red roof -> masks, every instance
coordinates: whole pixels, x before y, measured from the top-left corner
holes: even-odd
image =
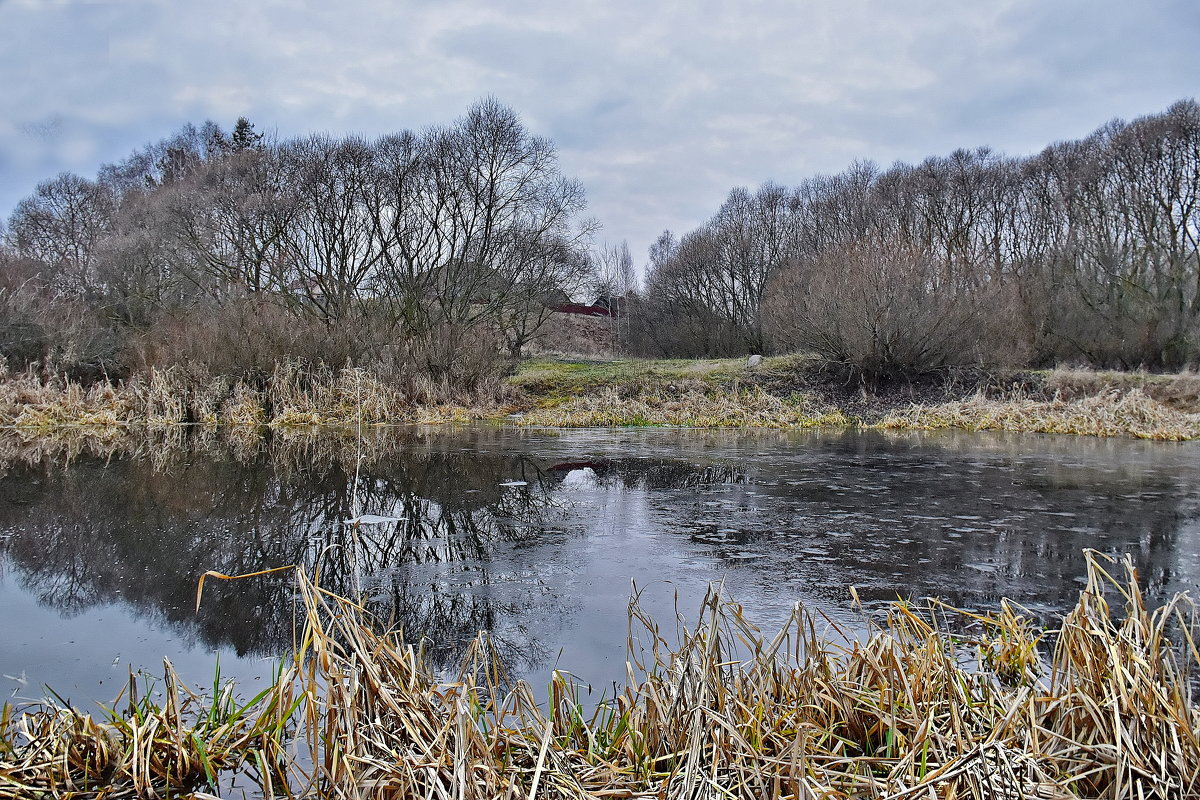
[[[548,306],[554,311],[561,313],[597,316],[610,316],[610,311],[607,307],[599,305],[591,305],[573,304],[570,303],[566,304],[556,304]]]

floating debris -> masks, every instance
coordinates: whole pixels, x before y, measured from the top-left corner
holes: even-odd
[[[370,514],[363,514],[347,520],[342,524],[358,526],[359,525],[381,524],[385,523],[403,521],[406,517],[385,516]]]

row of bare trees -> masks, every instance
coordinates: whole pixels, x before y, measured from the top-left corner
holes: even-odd
[[[883,170],[858,162],[841,174],[810,179],[791,189],[770,182],[754,192],[736,188],[712,219],[678,240],[666,233],[652,248],[640,319],[630,325],[634,349],[683,355],[808,350],[879,377],[926,371],[950,364],[998,362],[1041,365],[1064,361],[1116,367],[1177,368],[1200,361],[1200,104],[1188,99],[1159,114],[1129,122],[1112,121],[1083,140],[1056,143],[1033,157],[1012,158],[980,148]]]
[[[955,364],[1084,362],[1098,366],[1176,368],[1200,361],[1200,106],[1190,100],[1131,123],[1111,122],[1083,140],[1054,144],[1036,156],[1012,159],[981,148],[882,170],[867,162],[790,187],[767,183],[754,191],[735,189],[708,223],[678,239],[667,232],[652,245],[644,292],[638,293],[627,246],[588,249],[594,224],[583,218],[584,189],[560,173],[553,144],[530,134],[511,109],[484,99],[453,124],[378,138],[314,136],[280,142],[264,139],[244,118],[228,133],[211,123],[192,127],[102,169],[94,180],[66,173],[40,185],[13,211],[0,251],[0,351],[10,360],[74,365],[80,375],[114,374],[150,365],[193,363],[221,373],[262,374],[282,359],[364,363],[468,386],[496,367],[498,351],[516,355],[550,313],[548,301],[586,286],[621,299],[618,335],[636,353],[686,356],[806,350],[878,378],[920,373]]]
[[[99,354],[105,369],[166,360],[207,360],[213,368],[245,371],[290,356],[418,369],[435,378],[470,383],[505,350],[516,354],[549,312],[539,299],[581,285],[592,269],[587,249],[594,224],[580,217],[586,203],[582,185],[560,173],[553,143],[530,134],[512,110],[489,98],[449,125],[375,139],[318,135],[278,142],[265,139],[243,118],[228,134],[213,123],[192,127],[102,169],[94,180],[66,173],[43,183],[17,206],[8,223],[0,279],[9,325],[37,323],[61,333],[67,313],[87,318],[126,343]],[[32,298],[41,316],[16,319]]]

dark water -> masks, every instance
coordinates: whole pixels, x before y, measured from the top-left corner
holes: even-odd
[[[292,563],[321,568],[323,585],[342,594],[362,590],[375,613],[399,620],[411,637],[426,636],[434,662],[449,669],[478,630],[492,630],[516,672],[540,684],[556,665],[600,686],[623,677],[630,581],[645,589],[642,603],[663,622],[694,613],[707,586],[718,579],[766,628],[780,621],[797,600],[848,620],[851,585],[870,607],[898,597],[939,596],[962,607],[986,608],[1005,595],[1044,615],[1073,604],[1084,570],[1083,548],[1133,555],[1152,599],[1200,587],[1200,452],[1196,446],[1022,435],[886,434],[878,432],[722,433],[671,430],[565,431],[391,429],[367,440],[355,492],[355,444],[264,442],[231,450],[200,445],[144,456],[33,457],[9,463],[0,481],[0,686],[7,697],[38,698],[45,683],[76,701],[111,700],[131,668],[155,669],[165,655],[195,684],[211,681],[217,653],[225,673],[254,688],[293,640],[293,586],[285,573],[207,586],[200,612],[193,611],[197,577],[210,568],[234,575]],[[404,518],[351,530],[343,521],[362,513]]]

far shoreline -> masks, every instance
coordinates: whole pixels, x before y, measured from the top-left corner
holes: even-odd
[[[751,367],[745,359],[658,360],[556,356],[523,360],[505,380],[439,403],[416,402],[368,370],[353,368],[305,372],[294,365],[283,365],[257,384],[221,377],[197,378],[180,369],[157,370],[119,382],[99,381],[88,386],[28,371],[0,379],[0,425],[30,440],[77,435],[107,438],[140,428],[159,429],[181,426],[226,426],[250,435],[261,427],[283,430],[312,426],[344,427],[387,424],[493,424],[545,428],[605,428],[660,427],[706,429],[877,428],[899,430],[1001,431],[1099,436],[1123,436],[1162,441],[1189,441],[1200,438],[1200,375],[1189,372],[1161,374],[1073,369],[1003,371],[955,370],[872,386],[856,383],[812,357],[772,356]]]

